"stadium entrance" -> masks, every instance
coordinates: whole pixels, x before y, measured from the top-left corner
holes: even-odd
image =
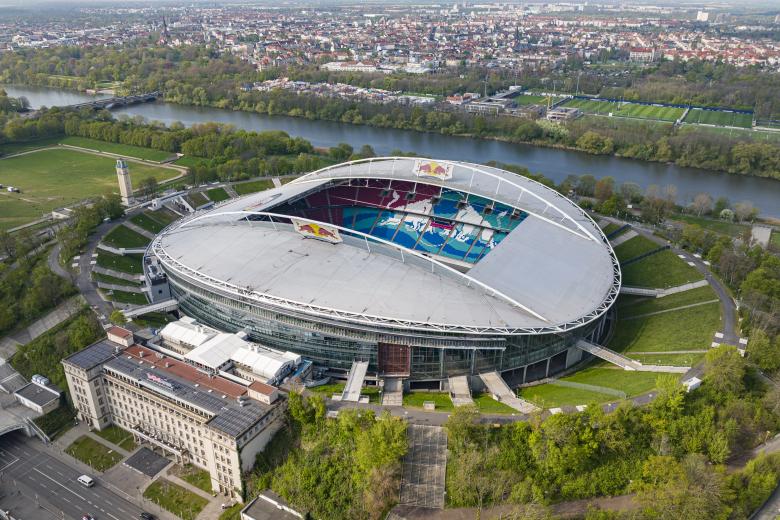
[[[378,362],[379,374],[385,376],[408,377],[410,374],[411,346],[386,343],[378,343]]]

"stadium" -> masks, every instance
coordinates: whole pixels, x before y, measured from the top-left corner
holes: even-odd
[[[305,357],[337,377],[346,375],[354,361],[366,361],[371,376],[403,378],[409,388],[442,388],[449,377],[498,372],[512,385],[543,378],[571,367],[582,359],[579,340],[598,342],[607,332],[608,312],[620,291],[620,267],[606,238],[594,221],[571,200],[535,181],[498,168],[460,162],[402,157],[362,159],[321,169],[273,189],[230,200],[172,223],[151,242],[145,257],[146,270],[165,280],[182,313],[226,332],[245,331],[253,341]]]

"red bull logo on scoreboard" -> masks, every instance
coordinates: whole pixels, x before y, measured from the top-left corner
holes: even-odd
[[[339,229],[310,222],[302,221],[295,219],[291,219],[296,231],[305,237],[318,239],[332,243],[341,243],[342,239],[338,230]]]
[[[449,163],[441,163],[436,161],[426,160],[417,160],[416,159],[413,172],[418,176],[434,177],[443,180],[448,180],[452,178],[453,165]]]

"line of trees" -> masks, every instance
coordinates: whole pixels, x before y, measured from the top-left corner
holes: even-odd
[[[780,389],[766,389],[757,379],[755,371],[733,347],[723,346],[709,351],[705,360],[704,384],[697,390],[687,394],[675,375],[662,375],[657,380],[657,396],[651,404],[639,407],[626,402],[607,415],[598,405],[589,406],[584,412],[548,416],[498,427],[482,423],[475,409],[467,407],[457,408],[447,421],[448,441],[447,499],[451,506],[483,507],[504,503],[549,505],[560,501],[635,493],[641,510],[625,518],[684,518],[688,519],[745,518],[769,496],[778,482],[780,459],[759,458],[742,471],[727,476],[724,463],[767,439],[767,432],[776,431],[779,423]]]
[[[0,81],[14,81],[29,84],[50,84],[62,75],[82,77],[91,82],[103,79],[121,81],[127,91],[163,90],[166,101],[199,106],[209,106],[392,128],[501,139],[547,146],[569,147],[596,154],[616,154],[642,160],[667,162],[740,174],[780,178],[780,146],[757,140],[746,132],[734,136],[693,128],[678,129],[671,125],[611,118],[584,118],[562,126],[509,117],[486,117],[454,110],[444,111],[390,104],[384,105],[298,94],[286,91],[263,92],[242,90],[241,85],[284,74],[303,79],[343,80],[347,82],[438,93],[452,93],[460,81],[463,88],[478,90],[480,72],[468,69],[426,78],[401,76],[365,77],[355,74],[335,76],[308,68],[280,69],[258,72],[249,64],[231,55],[218,55],[208,48],[196,46],[172,49],[139,41],[121,48],[60,48],[7,53],[0,57]],[[723,64],[666,62],[648,71],[638,72],[619,87],[607,88],[607,81],[614,81],[597,71],[585,70],[581,78],[582,87],[608,96],[731,106],[752,106],[755,100],[766,114],[780,113],[780,100],[772,75],[757,69],[739,69]],[[569,68],[578,69],[577,63],[569,63],[560,70],[539,72],[524,72],[523,85],[548,89],[551,78],[563,84],[573,81]],[[487,74],[492,89],[517,81],[503,73]]]

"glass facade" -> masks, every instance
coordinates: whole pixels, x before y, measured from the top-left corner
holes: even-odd
[[[178,301],[182,312],[218,329],[230,332],[245,330],[253,340],[273,348],[295,352],[317,363],[333,369],[348,371],[354,360],[369,360],[369,371],[378,371],[378,346],[379,342],[411,346],[410,380],[438,380],[457,375],[472,375],[492,371],[507,371],[533,364],[546,367],[548,358],[562,355],[582,337],[600,333],[603,319],[566,333],[552,333],[536,335],[482,336],[477,335],[411,331],[378,325],[372,327],[266,308],[257,303],[238,300],[172,273],[168,273],[172,294]],[[551,367],[558,371],[566,367],[558,361]]]

